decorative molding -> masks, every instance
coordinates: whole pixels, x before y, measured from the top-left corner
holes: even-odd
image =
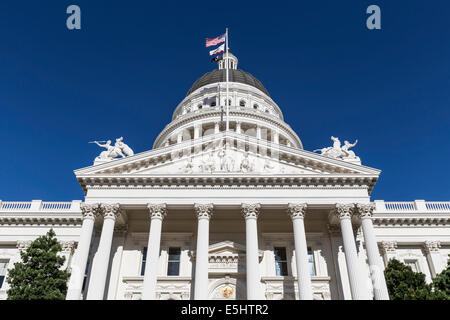
[[[255,204],[250,204],[242,203],[241,206],[241,211],[245,219],[252,218],[257,219],[260,213],[260,207],[261,207],[259,203]]]
[[[214,206],[212,203],[208,204],[200,204],[196,203],[195,205],[194,203],[194,209],[198,219],[210,219],[213,214],[213,210]]]
[[[288,210],[288,214],[291,218],[292,219],[302,218],[303,219],[306,213],[307,209],[307,204],[305,203],[296,204],[290,203],[289,202],[287,212]]]
[[[167,205],[164,203],[160,204],[148,204],[149,213],[150,215],[150,219],[159,219],[163,220],[164,218],[167,214]]]

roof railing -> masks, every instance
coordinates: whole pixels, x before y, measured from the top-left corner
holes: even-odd
[[[407,202],[399,202],[379,200],[375,200],[374,202],[376,206],[375,213],[439,213],[450,213],[450,201],[445,202],[443,201],[431,201],[427,202],[424,200],[418,200]]]
[[[40,212],[38,211],[47,212],[51,212],[60,211],[64,212],[71,211],[80,211],[81,200],[74,200],[70,202],[45,202],[41,200],[33,200],[28,202],[22,201],[0,201],[0,212],[16,212],[20,211],[31,212]]]

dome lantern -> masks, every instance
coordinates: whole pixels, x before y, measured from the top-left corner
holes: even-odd
[[[228,51],[228,52],[223,54],[223,59],[219,60],[218,63],[219,70],[226,69],[226,65],[228,62],[229,69],[233,69],[236,70],[238,65],[238,61],[237,57],[232,54],[232,53]]]

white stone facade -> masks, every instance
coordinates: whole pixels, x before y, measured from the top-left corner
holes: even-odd
[[[267,94],[248,83],[231,82],[230,87],[229,131],[225,131],[223,115],[224,83],[208,83],[190,93],[175,110],[172,120],[156,139],[152,150],[76,170],[75,174],[85,194],[85,201],[59,202],[18,202],[0,201],[0,261],[8,270],[20,257],[19,252],[37,237],[46,233],[52,227],[63,246],[72,275],[67,299],[383,299],[388,299],[382,270],[389,259],[396,258],[425,274],[428,282],[445,267],[450,253],[450,202],[397,202],[371,201],[370,194],[381,171],[354,162],[331,158],[304,150],[300,139],[284,120],[281,110]],[[8,286],[4,280],[0,289],[0,299],[5,299]],[[217,106],[210,107],[210,100],[215,100]]]

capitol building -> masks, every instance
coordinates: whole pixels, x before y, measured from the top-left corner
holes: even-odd
[[[364,159],[358,157],[354,141],[344,141],[347,137],[331,137],[330,145],[318,150],[304,150],[301,138],[289,125],[280,108],[260,81],[249,73],[238,68],[238,59],[229,51],[218,63],[218,68],[205,74],[196,81],[173,112],[172,120],[158,135],[151,150],[134,154],[125,137],[106,142],[98,142],[99,154],[91,166],[75,170],[75,176],[85,194],[85,199],[68,202],[22,201],[0,201],[0,299],[7,299],[7,273],[20,258],[20,254],[32,241],[52,228],[62,245],[65,264],[71,271],[67,300],[211,299],[246,300],[264,299],[339,300],[389,299],[383,271],[389,260],[395,258],[425,274],[428,283],[446,267],[450,248],[450,202],[431,202],[427,201],[393,202],[370,199],[381,171],[364,165]],[[230,79],[226,83],[227,65]]]

